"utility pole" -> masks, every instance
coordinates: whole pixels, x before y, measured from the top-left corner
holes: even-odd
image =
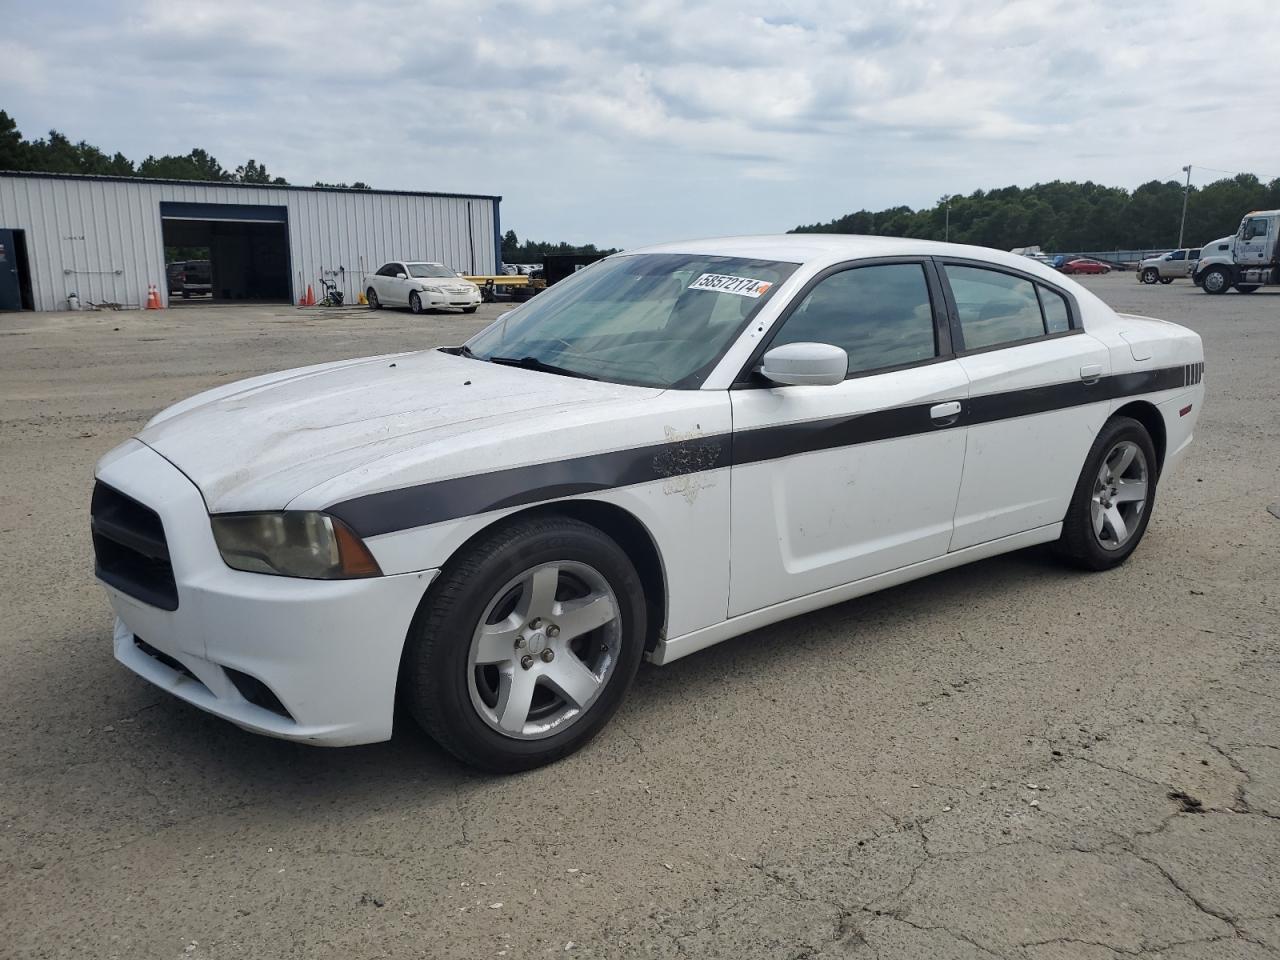
[[[949,242],[949,223],[950,201],[953,196],[948,194],[940,198],[945,207],[945,215],[944,242]]]
[[[1186,183],[1184,189],[1184,195],[1178,245],[1179,250],[1183,247],[1186,215],[1192,165],[1186,165],[1182,169],[1186,174]]]

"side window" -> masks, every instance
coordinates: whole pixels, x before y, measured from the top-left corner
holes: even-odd
[[[937,355],[932,305],[922,264],[888,264],[853,268],[829,276],[812,289],[785,322],[770,346],[799,342],[821,342],[841,346],[849,355],[849,374],[931,359]]]
[[[1245,241],[1261,237],[1265,237],[1267,234],[1268,221],[1263,218],[1254,218],[1247,221],[1244,236]]]
[[[1043,286],[1037,286],[1044,315],[1046,331],[1051,334],[1065,332],[1070,329],[1070,316],[1065,297],[1058,293]]]
[[[1190,250],[1188,254],[1188,259],[1193,261],[1197,261],[1200,257],[1201,253],[1200,249]]]
[[[958,309],[965,349],[972,350],[1043,336],[1046,330],[1034,284],[1029,280],[988,269],[948,264],[945,269]]]
[[[386,277],[394,277],[397,271],[397,265],[392,263],[386,263],[377,272],[378,275]]]
[[[1169,259],[1174,260],[1186,260],[1186,251],[1182,250],[1172,252]]]

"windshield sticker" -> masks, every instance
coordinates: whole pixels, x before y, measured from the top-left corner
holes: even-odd
[[[690,290],[707,290],[737,295],[755,299],[767,294],[773,283],[755,279],[707,273],[702,275],[689,285]]]

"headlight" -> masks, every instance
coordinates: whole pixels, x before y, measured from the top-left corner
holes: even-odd
[[[380,576],[381,571],[368,549],[356,534],[340,520],[323,513],[302,511],[213,515],[211,521],[214,537],[224,562],[232,568],[245,571],[312,579],[341,579]]]
[[[442,293],[442,289],[436,286],[428,285],[424,284],[421,288],[423,292],[438,294]]]

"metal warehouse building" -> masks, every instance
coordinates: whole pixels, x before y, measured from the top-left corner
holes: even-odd
[[[156,284],[166,304],[170,294],[165,265],[187,255],[204,259],[202,296],[216,301],[297,302],[310,284],[319,292],[321,276],[335,281],[351,303],[363,288],[362,277],[392,258],[438,261],[470,275],[496,274],[500,258],[499,197],[494,196],[156,180],[136,178],[0,172],[0,309],[62,310],[73,292],[85,303],[146,304],[149,284]]]

